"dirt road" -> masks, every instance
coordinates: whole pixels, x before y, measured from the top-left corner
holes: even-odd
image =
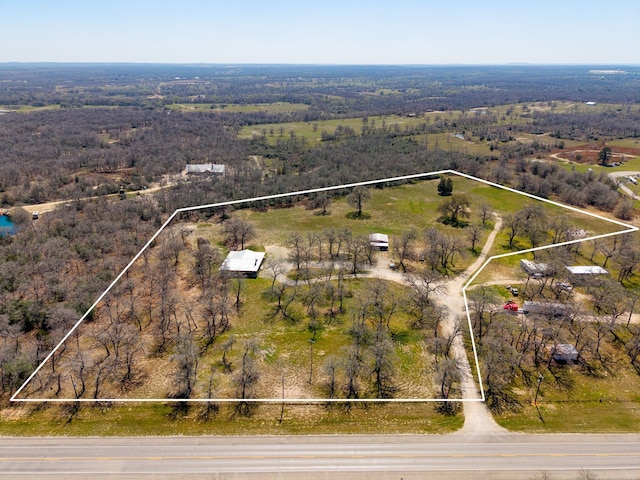
[[[472,375],[469,361],[462,337],[458,334],[453,345],[454,354],[459,363],[461,372],[461,386],[464,409],[465,423],[459,433],[464,434],[480,435],[503,434],[508,432],[495,422],[484,403],[480,401],[481,397],[476,381]],[[460,275],[444,283],[444,292],[440,296],[440,300],[447,311],[447,317],[444,327],[445,335],[453,330],[456,321],[459,317],[463,322],[467,322],[464,298],[462,292],[463,287],[468,280],[484,263],[502,226],[502,219],[497,216],[494,228],[488,237],[482,251],[476,260]],[[366,277],[381,278],[399,283],[406,284],[403,273],[389,269],[389,255],[382,252],[377,264],[364,273],[357,276]],[[287,257],[288,250],[282,247],[268,246],[267,251],[278,256],[283,259]],[[279,276],[281,280],[286,280],[286,274],[294,266],[284,261],[285,267]]]
[[[159,183],[153,184],[144,190],[140,190],[135,194],[146,194],[156,192],[165,188],[168,188],[176,185],[185,175],[183,172],[179,174],[169,175],[165,175],[163,180]],[[63,200],[53,201],[36,204],[22,206],[20,207],[32,214],[37,211],[41,214],[52,211],[64,204],[74,201],[74,199],[69,199],[67,200]],[[105,195],[107,198],[116,199],[118,198],[118,194]],[[79,200],[89,200],[99,198],[97,197],[84,197]]]
[[[463,342],[462,336],[458,335],[453,344],[454,355],[458,361],[461,372],[461,384],[465,421],[463,428],[457,433],[479,435],[502,434],[508,432],[495,422],[484,402],[479,401],[481,397],[476,381],[472,376],[470,363]],[[441,298],[443,305],[447,308],[448,313],[444,329],[447,334],[453,330],[456,320],[460,318],[463,323],[467,321],[466,312],[462,288],[468,280],[482,265],[485,261],[498,233],[502,227],[502,219],[497,216],[495,225],[476,261],[460,275],[446,283],[447,292],[445,297]]]

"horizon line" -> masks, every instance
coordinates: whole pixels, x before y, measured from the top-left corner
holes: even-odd
[[[276,67],[280,66],[317,67],[530,67],[537,67],[541,66],[550,67],[601,67],[605,66],[612,67],[640,67],[640,62],[624,62],[620,63],[600,62],[540,62],[468,63],[462,62],[440,63],[337,63],[312,62],[308,63],[294,62],[204,62],[192,61],[178,62],[128,61],[98,60],[94,61],[76,60],[7,60],[0,62],[0,66],[13,65],[27,66],[32,65],[129,65],[133,66],[156,65],[196,67],[219,66],[257,66]]]

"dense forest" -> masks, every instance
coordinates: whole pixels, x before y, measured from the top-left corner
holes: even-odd
[[[354,67],[119,65],[30,65],[0,64],[0,207],[9,210],[19,230],[16,235],[0,237],[0,397],[3,405],[53,347],[176,208],[444,169],[454,169],[542,197],[599,210],[626,220],[633,219],[634,205],[618,191],[619,184],[602,170],[571,167],[549,160],[572,147],[601,151],[607,142],[640,138],[640,72],[637,68],[541,67]],[[621,273],[610,285],[584,286],[593,295],[614,285],[622,298],[635,298],[637,286],[635,270],[640,257],[636,238],[620,244],[603,243],[593,248],[597,259],[611,259]],[[314,143],[292,131],[278,131],[272,124],[342,120],[362,118],[359,130],[340,124]],[[513,334],[508,348],[523,355],[505,368],[515,376],[527,356],[534,363],[542,362],[542,354]],[[186,164],[223,163],[228,169],[223,177],[184,177]],[[480,329],[479,344],[489,355],[503,333],[494,323]],[[67,203],[34,221],[22,207],[60,199]],[[637,366],[637,327],[631,326],[622,341]],[[284,198],[248,206],[262,210],[285,206],[301,199]],[[493,398],[497,411],[508,407],[510,398],[501,386],[489,386],[502,392]],[[417,121],[388,125],[368,117],[393,115]],[[240,130],[250,124],[264,131],[249,138],[239,137]],[[596,348],[586,369],[607,364]],[[296,104],[299,108],[263,110],[255,105]],[[473,306],[498,305],[498,299],[477,297]],[[467,142],[462,149],[448,141],[453,134]],[[175,104],[199,106],[196,112],[174,108]],[[479,327],[492,320],[480,314],[475,318]],[[130,194],[123,199],[116,196],[122,186]],[[574,336],[572,319],[563,333]],[[603,337],[618,334],[603,328]],[[584,102],[605,105],[590,109]],[[226,221],[228,212],[222,212],[218,221]],[[474,141],[487,149],[473,150]],[[610,313],[614,321],[622,314]],[[136,195],[147,189],[154,193]]]

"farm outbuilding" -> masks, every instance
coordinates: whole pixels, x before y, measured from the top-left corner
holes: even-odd
[[[599,266],[567,266],[566,268],[571,274],[578,275],[591,275],[606,274],[609,272],[603,268]]]
[[[379,233],[374,233],[369,235],[369,239],[371,247],[375,248],[382,251],[388,251],[389,247],[389,240],[388,235]]]
[[[521,309],[523,313],[528,314],[532,314],[549,315],[554,317],[564,315],[570,307],[566,304],[547,302],[525,301]]]
[[[579,354],[574,345],[570,344],[557,344],[553,350],[552,356],[554,361],[561,363],[576,362],[578,358]]]
[[[206,164],[186,164],[186,174],[208,174],[216,176],[220,176],[224,175],[225,171],[225,165],[208,163]]]
[[[528,275],[536,277],[545,276],[551,275],[551,269],[549,265],[545,263],[537,263],[524,259],[519,262],[521,267]]]
[[[221,265],[220,270],[228,272],[236,276],[243,276],[251,278],[257,278],[258,273],[265,256],[265,252],[256,252],[249,250],[243,250],[239,251],[231,251]]]

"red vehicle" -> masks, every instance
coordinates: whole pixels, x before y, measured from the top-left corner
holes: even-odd
[[[514,312],[517,312],[519,307],[518,306],[513,300],[510,300],[502,307],[506,310]]]

